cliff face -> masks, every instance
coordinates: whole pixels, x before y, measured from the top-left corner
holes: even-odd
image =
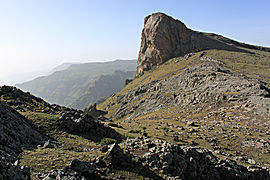
[[[137,75],[141,74],[145,71],[150,70],[154,66],[159,65],[174,57],[181,56],[187,53],[192,52],[209,49],[217,49],[237,51],[243,51],[219,39],[214,37],[209,34],[197,32],[191,30],[186,27],[183,23],[168,16],[162,13],[156,13],[149,16],[145,17],[144,22],[144,28],[142,31],[141,40],[141,44],[138,58]]]

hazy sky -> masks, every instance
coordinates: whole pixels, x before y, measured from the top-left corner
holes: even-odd
[[[244,42],[266,46],[270,46],[270,0],[226,0],[222,1],[212,0],[135,0],[46,0],[0,0],[0,79],[11,75],[50,69],[65,62],[80,62],[103,61],[118,59],[133,59],[137,58],[140,40],[140,35],[143,25],[143,18],[151,13],[160,11],[172,16],[182,21],[191,29],[208,32],[213,32]]]

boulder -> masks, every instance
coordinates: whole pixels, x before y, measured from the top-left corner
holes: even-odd
[[[85,175],[90,176],[88,175],[93,175],[96,169],[96,166],[92,163],[85,161],[80,160],[78,159],[74,159],[71,163],[71,169],[77,172],[80,172]]]

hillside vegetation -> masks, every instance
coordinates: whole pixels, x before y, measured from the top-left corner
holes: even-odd
[[[28,91],[42,98],[51,103],[57,103],[55,104],[70,106],[76,108],[82,109],[89,105],[89,104],[94,103],[101,98],[107,97],[123,88],[125,83],[125,80],[134,77],[137,62],[134,60],[117,60],[109,62],[101,63],[94,63],[74,64],[70,65],[67,69],[61,71],[57,71],[50,75],[49,76],[39,77],[31,81],[15,85],[18,87],[26,91]],[[99,85],[104,82],[101,88]],[[86,99],[83,97],[87,96]],[[106,82],[110,81],[110,83]],[[83,101],[79,100],[83,99]]]
[[[243,53],[220,50],[208,50],[195,53],[190,53],[183,57],[174,58],[136,78],[118,93],[110,97],[103,103],[97,107],[108,112],[107,117],[113,119],[115,123],[122,127],[121,133],[127,136],[134,137],[139,136],[143,133],[152,138],[164,139],[174,143],[197,146],[213,150],[214,153],[221,158],[232,157],[241,164],[248,165],[248,159],[254,159],[256,163],[270,167],[270,133],[268,128],[270,117],[270,101],[269,97],[270,73],[270,53],[256,50],[244,49],[250,51],[250,53]]]

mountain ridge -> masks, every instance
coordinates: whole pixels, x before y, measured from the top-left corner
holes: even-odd
[[[115,84],[119,84],[118,88],[111,86],[106,87],[107,89],[111,89],[111,91],[100,95],[88,102],[85,102],[84,105],[72,106],[78,108],[83,109],[89,104],[93,103],[100,98],[111,95],[115,91],[114,89],[120,90],[124,85],[123,79],[128,79],[133,77],[135,73],[127,73],[128,72],[135,71],[136,67],[136,60],[116,60],[114,61],[106,62],[75,64],[72,65],[68,68],[62,71],[58,71],[48,76],[38,77],[37,79],[21,84],[17,84],[16,86],[32,93],[43,98],[51,103],[54,103],[62,105],[72,105],[72,103],[77,101],[82,96],[87,93],[89,94],[89,90],[95,85],[95,82],[105,75],[115,76],[115,71],[119,70],[126,73],[122,74],[123,77],[122,80],[115,79]]]

